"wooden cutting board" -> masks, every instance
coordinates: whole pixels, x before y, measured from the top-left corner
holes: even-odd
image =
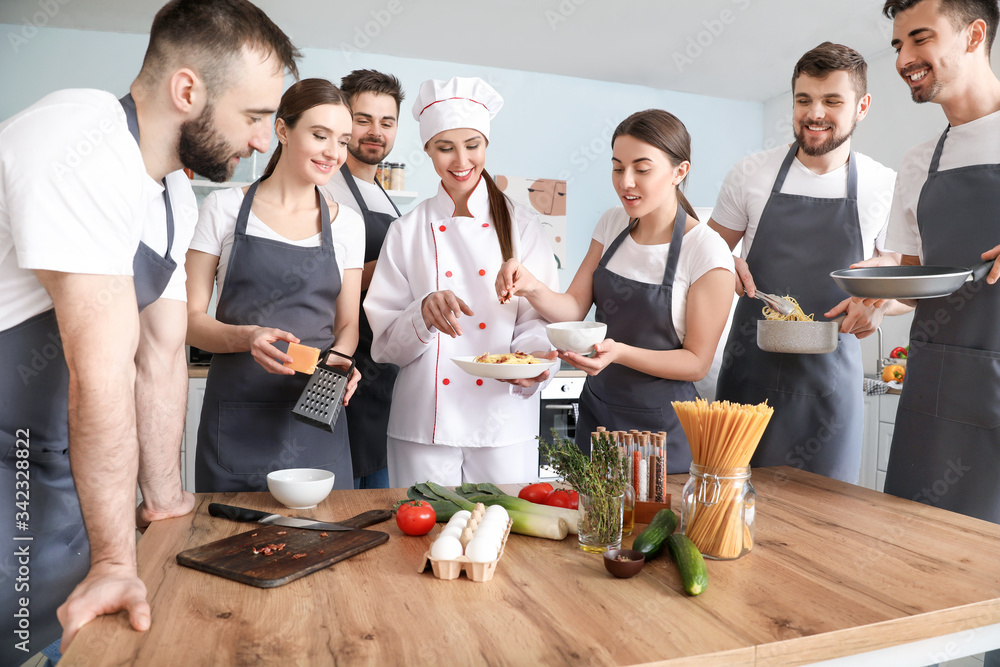
[[[384,510],[373,510],[337,523],[359,529],[351,531],[321,531],[260,524],[250,531],[178,553],[177,562],[181,565],[261,588],[271,588],[283,585],[386,542],[390,539],[387,533],[360,529],[387,519],[392,514]],[[267,545],[282,545],[281,549],[273,549],[270,555],[262,551]]]

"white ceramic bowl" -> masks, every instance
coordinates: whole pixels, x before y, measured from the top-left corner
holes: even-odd
[[[305,509],[314,507],[328,496],[333,487],[335,476],[333,472],[320,469],[297,468],[273,471],[267,475],[267,482],[268,488],[273,497],[283,505],[291,509]]]
[[[563,322],[546,325],[546,332],[551,345],[560,350],[566,350],[585,355],[593,353],[593,346],[606,338],[607,324],[590,321],[580,322]]]

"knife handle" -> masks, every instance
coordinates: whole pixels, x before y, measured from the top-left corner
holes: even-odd
[[[256,522],[270,515],[270,513],[244,508],[217,503],[211,503],[208,508],[209,514],[213,516],[226,518],[234,521],[247,522]]]
[[[380,523],[387,520],[393,516],[391,510],[371,510],[342,521],[337,521],[336,523],[353,528],[363,528]]]

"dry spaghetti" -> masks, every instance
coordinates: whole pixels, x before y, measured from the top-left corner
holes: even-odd
[[[752,547],[752,535],[743,518],[743,478],[749,474],[732,469],[747,468],[774,410],[765,403],[757,405],[746,405],[720,401],[709,403],[703,399],[671,403],[687,436],[694,464],[702,467],[703,474],[693,476],[694,486],[690,504],[685,501],[685,533],[704,555],[719,558],[736,558]]]
[[[783,298],[794,306],[793,311],[785,316],[765,305],[762,310],[763,315],[766,320],[789,321],[814,321],[814,314],[806,315],[798,303],[793,297],[786,295]]]

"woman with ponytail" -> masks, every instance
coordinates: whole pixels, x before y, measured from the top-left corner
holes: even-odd
[[[514,259],[528,266],[552,289],[557,289],[556,263],[536,214],[506,199],[485,169],[485,155],[490,135],[490,122],[504,102],[498,93],[479,78],[454,78],[448,81],[430,80],[421,85],[413,110],[424,146],[442,183],[437,194],[391,224],[364,303],[373,333],[372,356],[375,361],[400,365],[388,425],[388,469],[391,487],[406,487],[429,479],[447,485],[471,482],[517,483],[537,479],[538,382],[548,379],[548,373],[506,384],[469,376],[451,361],[452,357],[521,351],[554,359],[540,316],[521,298],[502,304],[494,294],[493,279],[503,262]]]
[[[670,404],[697,397],[693,383],[703,378],[711,366],[730,311],[735,279],[733,256],[723,238],[700,221],[679,188],[690,170],[690,136],[681,121],[666,111],[652,109],[632,114],[617,127],[612,137],[612,183],[622,205],[606,212],[597,224],[589,250],[566,293],[555,292],[515,258],[507,261],[496,278],[495,292],[503,299],[521,297],[551,322],[582,320],[595,304],[597,320],[608,324],[608,338],[596,345],[592,358],[561,350],[558,357],[589,374],[581,398],[576,440],[583,451],[590,452],[590,435],[599,425],[611,430],[667,431],[668,473],[686,472],[692,460],[685,435]]]
[[[284,94],[276,114],[275,130],[279,143],[261,179],[247,187],[215,191],[205,199],[186,261],[188,302],[188,343],[213,353],[199,428],[195,468],[197,492],[264,491],[267,472],[285,468],[321,468],[335,472],[335,488],[353,488],[353,476],[345,415],[342,411],[332,433],[294,419],[292,409],[310,377],[284,366],[293,359],[286,352],[289,342],[352,355],[358,342],[361,273],[364,257],[365,229],[359,213],[325,200],[318,190],[345,161],[353,120],[346,98],[337,87],[324,79],[305,79],[292,85]],[[355,369],[343,402],[345,406],[360,377]],[[219,296],[214,316],[207,313],[214,288]]]

